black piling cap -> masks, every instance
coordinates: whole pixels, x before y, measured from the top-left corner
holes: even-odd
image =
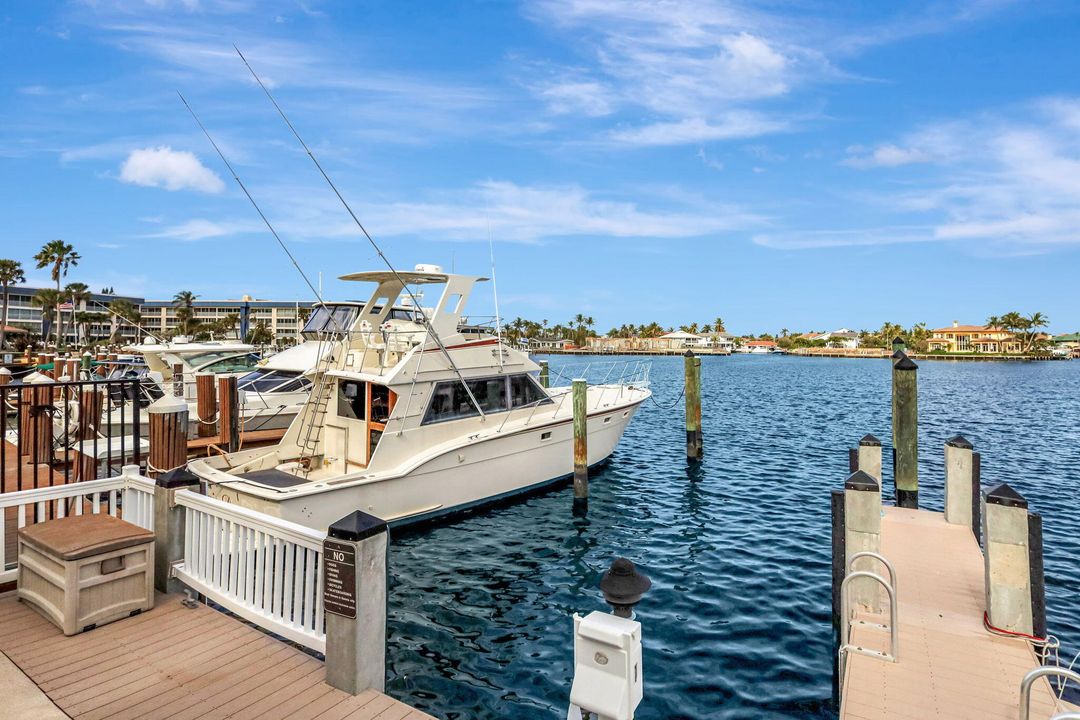
[[[380,518],[357,510],[331,524],[328,529],[328,534],[330,538],[348,541],[358,541],[386,531],[387,523]]]
[[[962,436],[959,434],[947,440],[946,445],[953,447],[970,450],[973,449],[973,445]]]
[[[903,357],[906,357],[906,353],[901,349],[897,349],[890,357],[894,360],[898,360]]]
[[[897,336],[892,339],[891,344],[894,346],[900,345],[901,346],[905,345],[905,341],[901,336]]]
[[[879,487],[876,480],[872,476],[861,470],[857,470],[849,476],[845,482],[845,490],[866,491],[877,491]]]
[[[651,587],[652,583],[649,577],[637,571],[634,565],[630,560],[621,557],[614,560],[599,582],[599,586],[607,603],[611,605],[617,616],[629,617],[631,613],[631,608],[639,602],[646,591]]]
[[[881,446],[882,444],[880,440],[871,434],[868,434],[861,438],[858,445],[862,446]]]
[[[1021,508],[1028,508],[1028,501],[1006,483],[1003,483],[987,491],[986,498],[987,504],[994,504],[1006,507]]]
[[[156,483],[157,487],[170,488],[185,487],[200,484],[200,478],[196,475],[188,470],[184,467],[179,467],[159,475],[156,479]]]
[[[684,354],[685,357],[689,357],[691,358],[695,356],[693,351],[691,350],[693,349],[687,349],[687,350]]]
[[[918,369],[917,364],[910,359],[905,353],[894,365],[894,370],[909,371],[913,371]]]

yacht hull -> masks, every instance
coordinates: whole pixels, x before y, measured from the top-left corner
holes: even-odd
[[[561,419],[505,433],[497,433],[460,446],[429,459],[405,474],[393,476],[273,501],[238,491],[226,485],[212,483],[208,489],[212,496],[313,528],[323,529],[355,509],[386,519],[393,527],[428,520],[536,490],[565,479],[573,474],[572,421]],[[596,412],[588,417],[588,464],[595,467],[611,455],[642,401]]]

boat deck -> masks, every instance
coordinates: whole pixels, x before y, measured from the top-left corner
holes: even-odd
[[[180,596],[159,594],[154,610],[68,638],[37,612],[10,594],[0,597],[0,649],[40,691],[36,698],[30,683],[4,683],[5,691],[22,697],[5,698],[0,717],[15,717],[7,713],[14,707],[47,707],[41,693],[58,709],[57,717],[114,719],[149,718],[180,720],[191,718],[275,718],[335,720],[433,720],[430,716],[371,689],[354,696],[326,685],[323,662],[240,621],[203,605],[191,609],[183,607]],[[0,662],[0,674],[7,664]]]
[[[984,557],[968,527],[946,523],[942,513],[886,507],[882,522],[881,553],[893,563],[897,573],[899,662],[893,663],[859,654],[849,654],[842,683],[841,719],[860,720],[947,718],[961,720],[1015,720],[1019,713],[1019,690],[1023,676],[1040,665],[1027,641],[994,635],[983,628],[984,592]],[[1046,680],[1037,680],[1032,689],[1031,718],[1041,720],[1073,707],[1056,701]],[[888,652],[888,632],[863,625],[854,625],[851,640],[854,644]],[[870,622],[884,622],[880,616],[855,616]]]

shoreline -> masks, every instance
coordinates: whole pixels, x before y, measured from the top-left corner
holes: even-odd
[[[612,351],[579,348],[571,350],[547,350],[530,352],[530,356],[549,355],[604,356],[682,356],[690,349],[698,356],[750,355],[750,353],[742,353],[689,348],[646,350],[641,349]],[[906,353],[912,360],[963,361],[1065,361],[1073,359],[1066,357],[1039,355],[950,354],[944,355],[925,353]],[[782,354],[794,357],[815,358],[870,359],[880,360],[891,359],[892,353],[886,350],[875,348],[873,352],[856,350],[830,349],[816,349],[812,352],[791,351]]]

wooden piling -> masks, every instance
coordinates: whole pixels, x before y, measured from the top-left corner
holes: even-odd
[[[105,377],[108,373],[108,369],[106,365],[107,354],[99,351],[95,356],[95,361],[97,365],[94,372],[100,377]]]
[[[232,376],[218,378],[218,410],[219,444],[228,452],[236,452],[240,446],[240,423],[239,400],[237,386],[237,378]]]
[[[41,378],[30,383],[22,389],[20,420],[20,454],[29,457],[32,464],[50,464],[53,458],[52,409],[53,380],[45,378]]]
[[[12,373],[8,368],[4,367],[0,367],[0,388],[10,384],[12,377]]]
[[[573,447],[574,469],[574,495],[575,501],[586,501],[589,493],[588,482],[587,419],[587,383],[585,379],[573,379],[572,384],[573,416]]]
[[[540,370],[539,373],[539,382],[542,387],[546,388],[550,388],[549,369],[549,365],[548,361],[539,361]]]
[[[897,505],[904,508],[918,508],[918,406],[917,373],[918,366],[905,355],[896,362],[893,368],[892,398],[894,461],[895,500]]]
[[[198,421],[197,430],[198,437],[214,437],[217,433],[217,401],[215,383],[215,375],[211,373],[198,373],[195,378],[196,390],[197,417]]]
[[[187,460],[188,411],[186,403],[180,398],[165,396],[152,403],[147,409],[149,420],[149,472],[151,477],[184,465]]]
[[[693,352],[688,350],[684,357],[684,384],[686,439],[687,459],[697,461],[703,456],[703,447],[701,423],[700,374],[700,358],[694,356]]]
[[[93,386],[83,386],[79,392],[78,403],[78,420],[74,439],[80,441],[92,440],[95,436],[100,425],[104,398],[104,392]],[[91,454],[81,453],[76,453],[75,472],[75,481],[84,481],[96,479],[97,473],[97,458]]]

